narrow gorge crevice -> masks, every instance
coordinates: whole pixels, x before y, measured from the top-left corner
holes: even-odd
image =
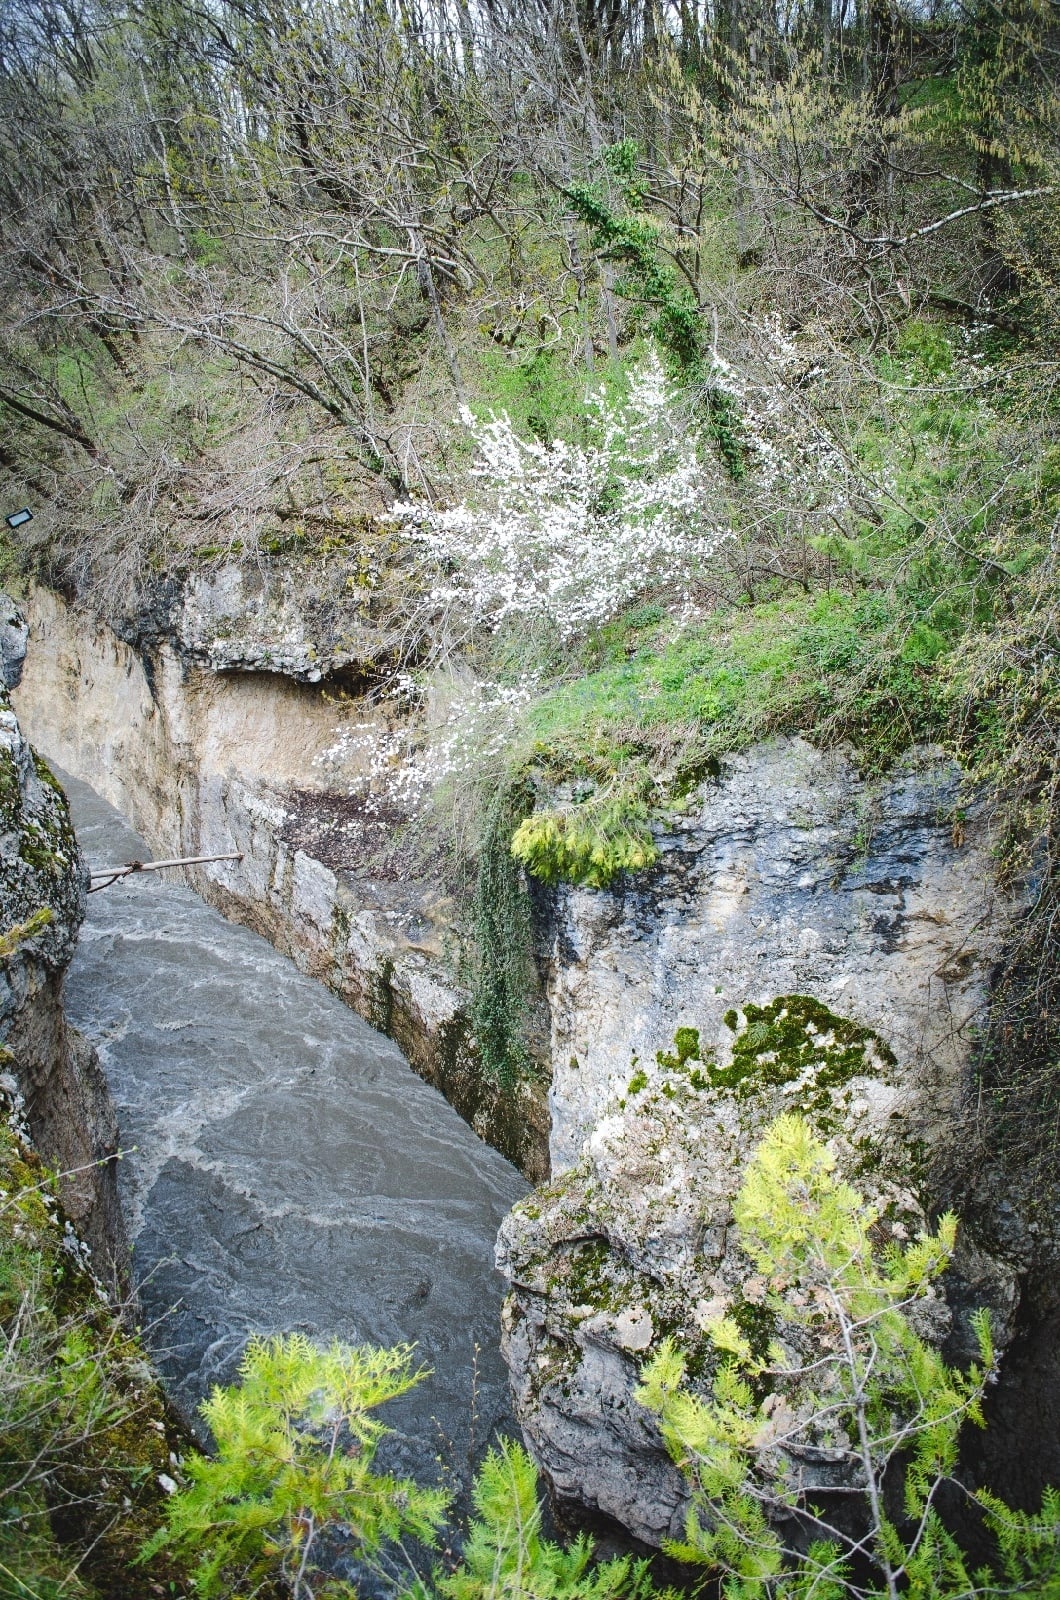
[[[420,1076],[437,1086],[477,1132],[536,1182],[548,1173],[548,1117],[545,1082],[538,1073],[510,1085],[493,1082],[481,1071],[469,1022],[470,994],[456,973],[461,936],[454,901],[444,882],[416,877],[382,848],[401,819],[350,797],[365,794],[374,758],[390,732],[384,712],[369,699],[352,702],[329,684],[303,682],[276,670],[223,663],[221,671],[192,659],[170,637],[135,651],[104,624],[38,587],[27,601],[34,647],[18,698],[19,713],[37,747],[119,808],[161,857],[241,853],[243,858],[188,869],[188,882],[226,916],[260,933],[365,1018],[394,1038]]]
[[[156,851],[244,856],[189,870],[189,880],[210,904],[267,939],[402,1047],[412,1066],[532,1180],[554,1179],[515,1208],[502,1227],[498,1258],[510,1284],[502,1331],[518,1419],[564,1515],[619,1525],[649,1547],[679,1533],[687,1492],[636,1392],[643,1363],[665,1337],[700,1355],[710,1311],[739,1293],[729,1208],[753,1149],[772,1117],[791,1106],[813,1115],[864,1185],[915,1227],[951,1199],[970,1207],[936,1331],[955,1361],[972,1355],[971,1313],[989,1305],[999,1349],[1016,1343],[995,1409],[1051,1406],[1057,1372],[1041,1362],[1036,1331],[1050,1312],[1038,1290],[1054,1251],[1055,1229],[1009,1174],[982,1184],[951,1153],[960,1144],[992,975],[1022,911],[1021,889],[997,883],[991,812],[966,791],[958,768],[930,746],[914,749],[884,777],[866,778],[848,748],[824,752],[800,737],[775,738],[721,759],[673,815],[651,822],[655,865],[600,889],[561,884],[539,895],[539,952],[548,1006],[550,1096],[538,1078],[504,1091],[484,1078],[470,1032],[470,994],[457,978],[458,909],[443,884],[385,848],[405,817],[381,804],[371,776],[392,746],[392,709],[274,669],[200,659],[173,637],[151,641],[150,666],[112,631],[40,589],[30,599],[36,661],[19,692],[19,708],[42,747],[135,819]],[[845,1036],[879,1041],[873,1064],[833,1066],[828,1050]],[[1005,1422],[980,1460],[983,1473],[1004,1476],[1013,1424]],[[783,1051],[819,1050],[820,1087],[801,1055],[788,1072]],[[764,1028],[763,1034],[743,1081],[740,1051]],[[1017,1221],[995,1226],[1005,1204]]]

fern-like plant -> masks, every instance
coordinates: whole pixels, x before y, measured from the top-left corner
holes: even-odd
[[[648,826],[648,807],[639,796],[623,789],[578,805],[539,810],[523,820],[515,831],[511,845],[512,854],[534,876],[548,884],[564,881],[599,889],[608,887],[620,871],[636,871],[653,865],[660,853]]]
[[[674,1554],[721,1569],[730,1600],[761,1600],[779,1595],[817,1600],[897,1600],[900,1594],[937,1597],[980,1593],[937,1510],[938,1491],[955,1471],[959,1432],[965,1420],[982,1423],[980,1401],[994,1365],[987,1315],[975,1319],[982,1363],[964,1374],[948,1366],[915,1325],[930,1312],[934,1283],[950,1260],[958,1224],[947,1214],[934,1231],[903,1243],[900,1229],[883,1245],[880,1212],[837,1175],[833,1154],[798,1116],[780,1117],[757,1150],[733,1209],[741,1244],[757,1276],[761,1326],[752,1330],[721,1314],[709,1330],[721,1360],[710,1401],[687,1390],[683,1359],[669,1344],[647,1369],[640,1398],[659,1414],[667,1445],[690,1479],[694,1497],[685,1542]]]
[[[594,1564],[592,1540],[584,1533],[567,1549],[543,1538],[536,1469],[524,1448],[507,1439],[488,1453],[477,1476],[473,1493],[476,1514],[464,1546],[462,1564],[450,1575],[436,1577],[435,1592],[445,1600],[670,1600],[669,1593],[654,1590],[646,1562],[624,1557]],[[428,1600],[432,1592],[420,1585],[415,1600]]]
[[[411,1348],[349,1347],[337,1342],[322,1350],[301,1333],[284,1336],[251,1340],[240,1366],[240,1385],[215,1389],[200,1409],[217,1443],[215,1456],[193,1455],[186,1466],[187,1484],[172,1496],[167,1523],[141,1551],[143,1561],[165,1547],[198,1560],[194,1580],[203,1598],[228,1592],[230,1582],[254,1585],[271,1576],[281,1580],[295,1600],[309,1600],[323,1531],[343,1525],[361,1556],[370,1556],[387,1542],[408,1535],[430,1544],[448,1506],[446,1494],[371,1470],[385,1426],[371,1414],[379,1405],[408,1391],[424,1374],[413,1369]]]

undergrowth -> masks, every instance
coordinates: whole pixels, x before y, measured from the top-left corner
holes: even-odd
[[[157,1527],[182,1438],[136,1336],[115,1312],[89,1271],[83,1250],[65,1222],[56,1197],[56,1181],[21,1134],[5,1094],[0,1133],[0,1595],[16,1600],[98,1600],[119,1593],[130,1600],[147,1600],[163,1581],[172,1595],[190,1593],[181,1565],[169,1559],[149,1578],[131,1565],[141,1541]]]
[[[867,514],[846,529],[814,539],[818,570],[802,584],[774,577],[684,611],[638,605],[585,639],[577,668],[546,687],[526,711],[512,751],[538,792],[538,809],[516,837],[516,855],[540,877],[604,886],[620,871],[650,865],[655,858],[648,823],[674,807],[726,755],[773,734],[800,733],[826,748],[846,743],[865,774],[880,775],[915,744],[938,743],[961,762],[971,782],[1006,795],[1008,841],[1040,836],[1054,780],[1042,780],[1054,715],[1055,574],[1048,541],[1060,506],[1054,416],[1033,413],[1031,378],[985,370],[937,324],[908,324],[893,352],[878,359],[854,444],[867,490]]]

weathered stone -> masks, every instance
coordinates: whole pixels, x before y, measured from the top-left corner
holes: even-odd
[[[16,603],[8,595],[0,594],[0,686],[9,689],[17,687],[21,679],[28,638],[28,626],[24,615]]]
[[[365,615],[371,593],[352,583],[349,559],[301,561],[290,554],[281,561],[227,559],[189,573],[180,580],[165,579],[134,616],[112,619],[115,632],[136,649],[167,643],[185,660],[217,672],[270,673],[313,684],[342,673],[371,679],[394,651],[393,632]]]
[[[733,1080],[732,1064],[669,1054],[636,1075],[609,1115],[600,1119],[578,1162],[515,1208],[500,1229],[498,1263],[512,1285],[505,1312],[505,1352],[511,1370],[516,1413],[532,1450],[565,1510],[607,1514],[649,1545],[679,1534],[688,1501],[684,1483],[663,1449],[655,1423],[634,1398],[642,1364],[668,1336],[682,1348],[694,1386],[709,1389],[717,1359],[706,1329],[721,1314],[753,1319],[767,1292],[740,1248],[729,1210],[759,1140],[779,1113],[798,1108],[828,1141],[841,1169],[877,1207],[879,1238],[907,1239],[927,1225],[924,1166],[911,1080],[884,1045],[861,1029],[820,1028],[821,1008],[794,997],[765,1011],[784,1024],[793,1018],[806,1039],[791,1065],[778,1056],[775,1037],[755,1018],[759,1074]],[[999,1350],[1013,1338],[1021,1282],[1011,1263],[991,1256],[973,1241],[964,1242],[944,1283],[915,1308],[914,1323],[921,1338],[973,1357],[972,1311],[989,1305]],[[831,1485],[832,1466],[822,1466],[821,1488]]]
[[[837,1011],[883,1033],[898,1056],[944,1099],[960,1087],[989,969],[1011,914],[994,887],[989,838],[978,814],[963,819],[964,843],[953,844],[959,777],[955,767],[920,751],[886,781],[868,783],[842,751],[824,755],[800,739],[780,739],[724,761],[718,781],[703,786],[697,804],[657,835],[664,854],[658,866],[607,892],[563,888],[558,892],[548,992],[552,1019],[551,1155],[554,1171],[576,1161],[586,1136],[629,1077],[631,1054],[652,1055],[683,1025],[698,1027],[707,1042],[726,1044],[723,1016],[730,1008],[788,993],[811,993]]]
[[[497,1258],[510,1283],[506,1343],[518,1419],[560,1501],[592,1516],[604,1511],[649,1544],[679,1532],[686,1503],[684,1485],[634,1396],[642,1363],[668,1334],[684,1349],[695,1383],[709,1384],[715,1358],[705,1330],[712,1318],[735,1308],[753,1312],[758,1290],[731,1226],[731,1205],[757,1141],[780,1111],[798,1110],[810,1118],[900,1238],[923,1225],[931,1208],[926,1174],[966,1090],[974,1019],[1014,907],[995,889],[985,826],[973,809],[958,850],[952,829],[957,772],[924,751],[884,783],[870,787],[842,754],[825,757],[800,740],[785,738],[735,757],[660,839],[660,865],[606,893],[567,889],[557,894],[549,987],[553,1033],[553,1183],[517,1206],[502,1228]],[[974,1353],[971,1312],[989,1304],[1000,1348],[1013,1338],[1021,1290],[1021,1264],[985,1248],[965,1233],[945,1291],[918,1308],[918,1330],[956,1358]],[[635,1474],[641,1489],[629,1498],[622,1487]]]
[[[60,1173],[60,1194],[69,1217],[94,1252],[96,1268],[106,1278],[124,1279],[127,1253],[112,1160],[118,1145],[114,1110],[94,1051],[66,1024],[62,1007],[62,981],[84,912],[87,879],[60,786],[25,741],[5,689],[0,692],[0,931],[8,945],[0,962],[0,1043],[24,1101],[30,1134],[44,1159]],[[0,595],[0,618],[8,618],[9,637],[1,638],[7,675],[9,661],[20,663],[18,609]]]

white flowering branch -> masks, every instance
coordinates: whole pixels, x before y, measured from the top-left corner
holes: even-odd
[[[633,372],[626,397],[615,401],[602,389],[592,399],[597,442],[580,445],[558,439],[547,445],[518,437],[507,413],[479,422],[466,410],[460,414],[478,452],[472,474],[479,494],[449,510],[404,503],[394,510],[432,562],[431,604],[454,621],[461,643],[514,617],[548,622],[564,640],[609,620],[646,590],[683,592],[732,532],[720,510],[718,463],[675,425],[676,400],[657,355],[651,354]]]

